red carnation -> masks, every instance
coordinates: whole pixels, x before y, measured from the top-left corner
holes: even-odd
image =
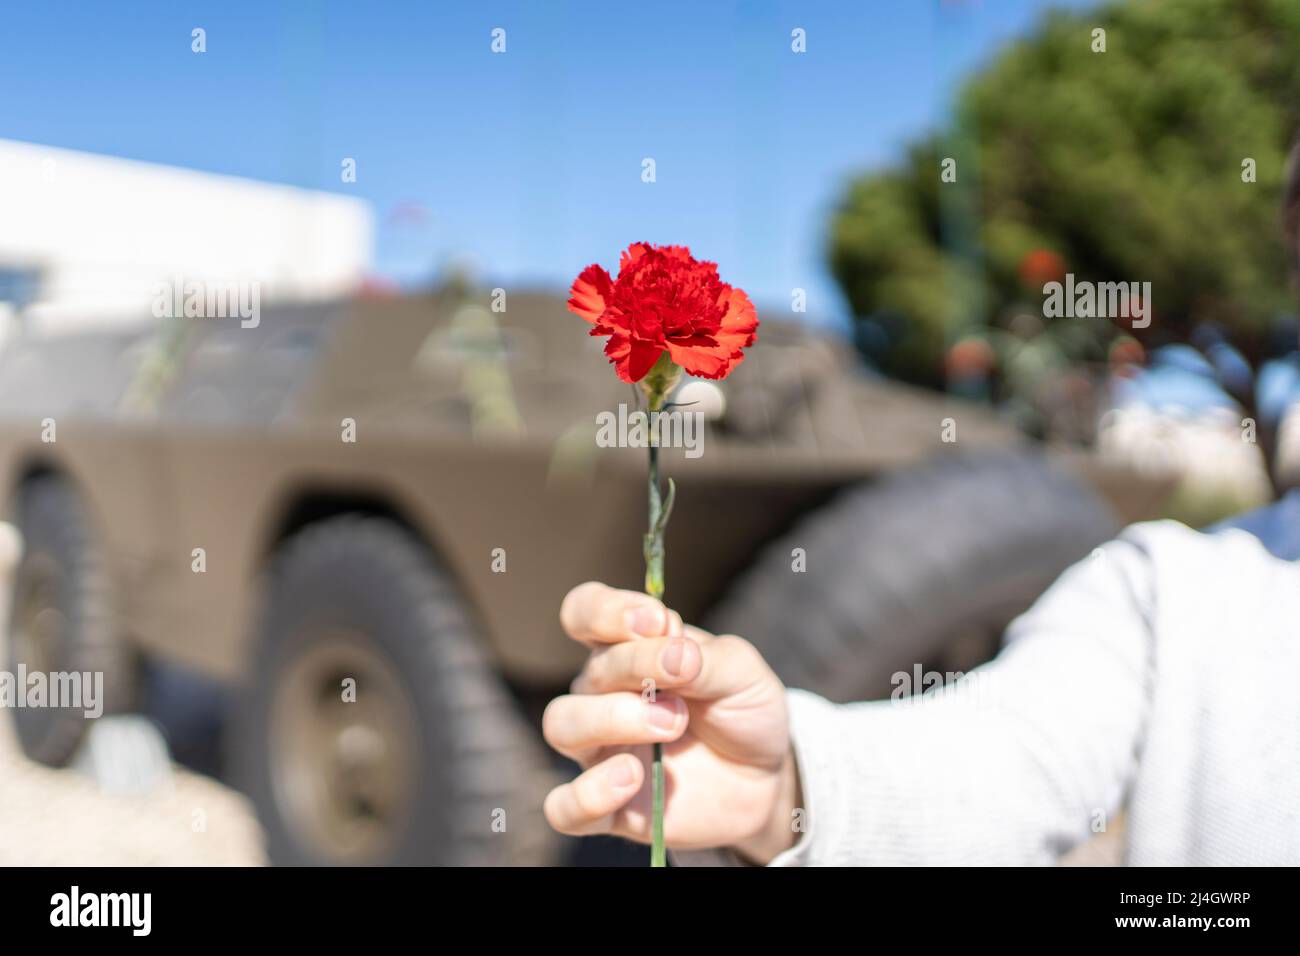
[[[755,343],[758,320],[747,294],[719,280],[715,263],[696,261],[685,246],[656,246],[634,242],[622,255],[616,281],[599,264],[586,267],[573,284],[567,307],[594,325],[590,334],[610,336],[604,350],[622,380],[638,384],[646,403],[646,414],[653,423],[663,412],[683,370],[695,376],[721,380],[743,360],[743,349]],[[675,498],[675,483],[669,477],[666,494],[660,487],[659,446],[653,434],[648,442],[649,468],[648,497],[649,528],[642,538],[646,593],[660,601],[664,593],[664,534]],[[661,744],[655,743],[652,750],[652,816],[651,867],[666,866],[663,830],[665,791]]]
[[[656,246],[635,242],[622,254],[617,280],[598,264],[587,266],[573,283],[568,308],[594,325],[591,334],[610,336],[605,350],[620,378],[632,384],[641,380],[667,350],[671,361],[693,376],[721,380],[743,360],[743,349],[755,343],[758,322],[755,310],[746,293],[719,280],[716,263],[695,260],[685,246]]]

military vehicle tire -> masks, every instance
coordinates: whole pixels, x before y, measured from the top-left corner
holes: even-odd
[[[454,585],[426,547],[399,524],[380,517],[345,515],[308,526],[283,544],[270,569],[253,664],[230,735],[238,780],[259,813],[272,863],[295,865],[538,864],[548,862],[555,841],[539,812],[549,773],[535,734],[531,733],[477,638],[473,620]]]
[[[1007,622],[1027,608],[1065,568],[1114,535],[1115,521],[1096,494],[1039,454],[1017,451],[945,459],[850,488],[764,549],[705,619],[709,630],[741,634],[755,643],[788,686],[806,688],[838,702],[886,697],[900,687],[916,686],[892,679],[897,673],[950,673],[969,669],[995,653]],[[805,573],[794,571],[794,548],[804,549]]]
[[[18,488],[14,519],[22,538],[22,555],[15,570],[4,658],[6,670],[14,674],[22,664],[27,673],[102,674],[101,700],[91,701],[84,696],[79,707],[18,707],[11,712],[21,749],[32,759],[51,766],[63,766],[70,760],[88,730],[87,704],[107,715],[130,710],[135,700],[138,674],[136,657],[121,635],[111,601],[112,592],[104,560],[82,498],[70,481],[47,473],[28,480]]]

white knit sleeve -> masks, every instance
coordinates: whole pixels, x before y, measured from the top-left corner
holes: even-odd
[[[772,862],[776,865],[871,865],[1047,864],[1106,824],[1120,805],[1136,768],[1152,680],[1150,613],[1154,597],[1146,537],[1160,530],[1138,526],[1068,570],[1031,609],[1011,624],[1002,654],[946,690],[917,699],[838,705],[803,691],[789,690],[792,732],[801,778],[804,831],[794,847]],[[721,856],[681,859],[682,863],[721,862]]]

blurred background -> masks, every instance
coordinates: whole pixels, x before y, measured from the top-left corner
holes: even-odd
[[[669,543],[687,616],[754,637],[787,681],[843,700],[888,695],[897,672],[959,673],[993,654],[1004,622],[1124,521],[1170,516],[1199,527],[1270,501],[1300,476],[1300,345],[1279,212],[1287,151],[1300,122],[1300,12],[1285,0],[1153,2],[660,3],[653,11],[582,3],[103,5],[57,1],[7,7],[0,54],[0,461],[10,517],[27,544],[13,571],[8,661],[104,671],[112,716],[93,722],[21,710],[0,729],[0,863],[641,863],[645,851],[608,841],[553,841],[537,823],[538,795],[569,768],[540,749],[536,718],[579,661],[552,624],[565,587],[591,576],[637,582],[640,457],[594,454],[592,415],[626,398],[563,303],[574,275],[635,241],[686,244],[752,297],[764,324],[753,358],[708,401],[712,443],[701,462],[681,465],[682,500]],[[1152,319],[1048,317],[1044,284],[1074,280],[1150,282]],[[791,548],[825,558],[792,580]],[[360,673],[361,699],[332,693]],[[789,641],[794,619],[825,626]]]

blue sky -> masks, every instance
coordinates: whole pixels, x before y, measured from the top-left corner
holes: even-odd
[[[407,285],[428,283],[447,262],[468,259],[493,283],[563,286],[590,260],[614,266],[618,250],[634,239],[689,244],[697,255],[719,261],[723,278],[748,289],[758,303],[788,308],[792,287],[807,289],[810,318],[841,320],[846,309],[823,265],[824,224],[848,176],[889,162],[909,139],[941,121],[953,84],[1055,4],[1044,0],[856,0],[852,2],[655,2],[528,0],[521,2],[130,2],[116,3],[10,0],[0,16],[0,136],[356,195],[372,203],[377,219],[375,272]],[[357,183],[340,182],[342,158],[357,159]],[[192,28],[207,30],[207,53],[190,52]],[[791,53],[790,32],[806,29],[807,53]],[[491,30],[506,29],[506,54],[491,53]],[[655,159],[657,182],[641,182],[642,159]]]

